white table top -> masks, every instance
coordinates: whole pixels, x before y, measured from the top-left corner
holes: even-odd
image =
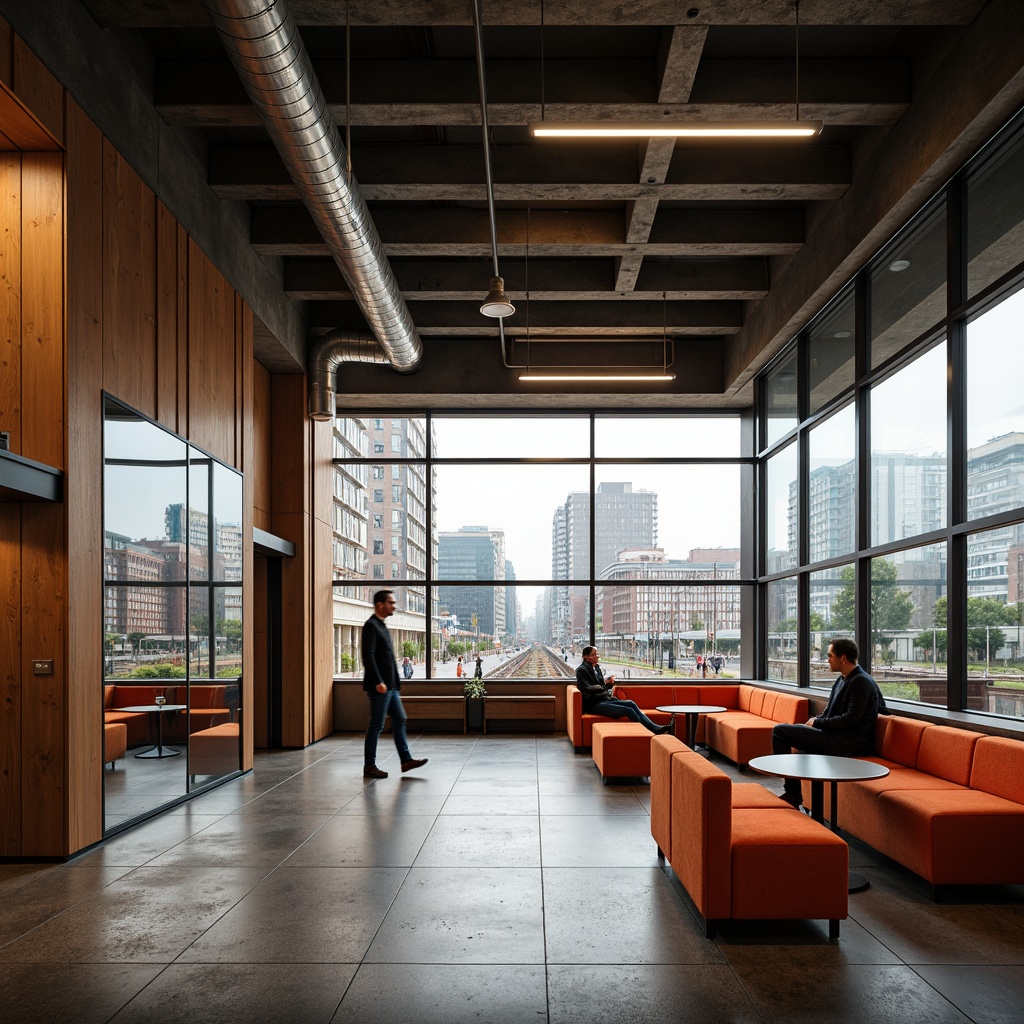
[[[814,781],[853,781],[886,777],[890,769],[876,763],[852,757],[805,753],[767,755],[750,759],[749,767],[763,774]]]
[[[703,713],[713,713],[729,710],[725,707],[716,705],[694,704],[676,704],[674,705],[667,705],[657,706],[656,710],[663,713],[676,714]]]
[[[130,706],[112,709],[116,711],[137,713],[148,712],[171,711],[184,710],[188,705],[166,704],[153,704],[149,705]]]

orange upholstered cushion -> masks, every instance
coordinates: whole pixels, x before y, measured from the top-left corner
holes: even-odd
[[[874,846],[934,884],[1014,884],[1024,882],[1024,860],[1020,852],[1024,844],[1024,805],[978,790],[905,790],[887,793],[879,798],[877,811],[883,834]]]
[[[787,811],[794,813],[799,813],[777,795],[758,783],[743,783],[732,785],[732,805],[734,809],[741,808],[757,808]]]
[[[678,704],[697,704],[701,702],[700,697],[700,687],[692,684],[673,687],[673,698],[672,702]]]
[[[797,724],[805,724],[810,716],[809,703],[807,698],[783,693],[777,693],[771,717],[775,722]]]
[[[671,759],[675,752],[687,749],[682,742],[670,735],[661,735],[652,737],[650,745],[651,834],[662,853],[671,861]]]
[[[848,847],[842,839],[801,813],[759,809],[735,809],[732,823],[732,917],[736,919],[791,919],[814,918],[842,919],[847,917]]]
[[[751,714],[758,715],[762,715],[762,710],[765,700],[765,691],[759,688],[755,688],[748,694],[747,709]]]
[[[650,757],[652,734],[642,725],[630,722],[596,721],[592,728],[593,750],[593,759],[603,777],[641,777],[650,775]]]
[[[700,686],[700,702],[705,704],[722,706],[728,709],[737,709],[741,707],[740,700],[740,691],[752,688],[741,685],[731,684],[711,683]]]
[[[646,685],[616,685],[614,689],[615,695],[621,699],[632,700],[642,709],[653,708],[659,705],[668,705],[674,703],[675,688],[671,686]]]
[[[728,777],[698,754],[687,750],[675,754],[672,759],[672,867],[700,913],[710,921],[730,917],[730,882],[732,813],[731,802],[731,783]]]
[[[906,718],[888,716],[884,736],[879,754],[886,759],[910,767],[916,767],[918,752],[923,732],[928,727],[925,723]]]
[[[917,759],[917,770],[962,786],[969,786],[974,751],[977,741],[981,738],[981,734],[949,727],[931,726],[923,732]]]
[[[984,736],[976,743],[970,784],[974,788],[1024,805],[1024,743],[1006,738]]]

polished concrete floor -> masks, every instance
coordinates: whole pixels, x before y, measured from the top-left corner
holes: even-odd
[[[258,754],[254,772],[112,840],[65,865],[0,865],[0,1022],[238,1023],[437,1024],[463,1021],[568,1024],[767,1022],[931,1024],[1024,1021],[1024,888],[957,892],[935,905],[922,881],[855,844],[851,858],[872,880],[871,889],[852,896],[839,943],[828,943],[825,922],[735,924],[707,941],[677,880],[659,865],[650,832],[647,785],[603,786],[588,756],[575,756],[565,736],[416,736],[413,751],[431,760],[424,769],[402,776],[386,736],[378,763],[394,772],[387,780],[363,781],[361,737],[341,734],[303,750]]]

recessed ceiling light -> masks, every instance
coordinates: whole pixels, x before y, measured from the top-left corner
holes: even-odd
[[[896,273],[904,271],[910,267],[910,261],[905,259],[898,259],[889,264],[889,271]]]

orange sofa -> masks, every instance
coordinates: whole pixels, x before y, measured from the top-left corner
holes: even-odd
[[[122,722],[104,722],[104,750],[103,755],[104,763],[110,763],[112,770],[115,766],[116,759],[126,757],[127,745],[127,726]]]
[[[839,826],[927,880],[933,887],[948,884],[1024,884],[1024,742],[893,716],[880,716],[876,729],[876,756],[865,759],[889,766],[890,774],[885,778],[841,784],[837,791]],[[832,817],[826,794],[826,816]]]
[[[839,937],[840,921],[848,916],[848,848],[845,842],[825,827],[790,807],[756,783],[734,786],[728,776],[672,736],[658,736],[651,740],[651,829],[661,855],[667,858],[703,920],[706,934],[713,938],[717,922],[728,920],[828,919],[830,940]]]
[[[186,738],[187,730],[194,732],[234,720],[234,709],[228,707],[228,687],[235,684],[158,684],[105,684],[104,689],[104,723],[123,723],[127,728],[127,745],[131,747],[155,742],[155,733],[149,712],[123,712],[115,709],[123,707],[152,705],[157,696],[165,697],[167,704],[189,705],[188,717],[184,712],[164,712],[163,737],[165,742],[182,743]]]
[[[746,684],[717,684],[697,685],[626,685],[613,688],[617,697],[634,701],[652,721],[665,725],[670,719],[669,715],[655,710],[658,705],[681,704],[703,704],[724,706],[728,711],[698,716],[697,742],[705,744],[742,767],[753,757],[771,753],[771,731],[776,723],[805,723],[809,716],[809,703],[806,697],[769,690]],[[574,683],[567,687],[567,732],[577,754],[593,747],[593,725],[597,722],[621,721],[583,712],[582,695]]]

